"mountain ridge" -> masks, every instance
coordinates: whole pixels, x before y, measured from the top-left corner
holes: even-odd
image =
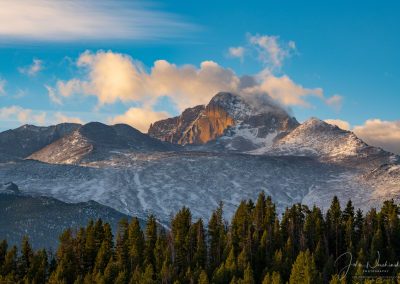
[[[123,124],[118,124],[109,126],[99,122],[90,122],[77,129],[73,132],[46,146],[38,151],[31,154],[27,159],[37,160],[48,163],[63,164],[74,164],[83,161],[88,161],[99,158],[99,156],[103,158],[109,156],[114,152],[131,150],[132,151],[166,151],[176,149],[173,145],[154,139],[130,126]]]
[[[280,106],[257,98],[245,99],[237,94],[219,93],[205,106],[199,106],[183,111],[185,115],[154,123],[148,136],[126,125],[109,126],[99,123],[89,123],[31,155],[29,160],[22,160],[12,163],[0,163],[0,180],[12,180],[30,193],[50,196],[68,202],[76,202],[94,200],[125,213],[143,218],[149,214],[155,214],[166,224],[174,210],[183,206],[191,207],[194,218],[208,219],[209,206],[216,208],[221,200],[225,203],[226,218],[230,218],[241,199],[255,198],[261,190],[276,200],[278,212],[282,213],[284,209],[294,203],[302,202],[311,206],[315,203],[324,209],[335,194],[345,203],[351,197],[355,206],[365,209],[379,205],[382,199],[392,199],[400,201],[400,158],[396,155],[366,144],[353,133],[313,118],[301,124]],[[181,145],[177,143],[183,138],[190,142],[203,137],[211,139],[206,142]],[[227,117],[235,123],[228,126]],[[206,131],[214,131],[212,135]]]

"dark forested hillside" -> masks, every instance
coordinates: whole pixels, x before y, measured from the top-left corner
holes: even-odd
[[[53,198],[41,196],[31,196],[18,193],[2,193],[0,190],[0,240],[7,239],[8,243],[11,245],[20,243],[24,235],[28,234],[32,247],[37,248],[56,249],[58,245],[58,235],[62,233],[66,228],[78,228],[87,224],[92,219],[97,219],[101,218],[105,221],[110,223],[112,230],[116,232],[118,220],[130,217],[113,209],[93,201],[74,203],[66,203]],[[143,220],[140,221],[143,225]]]
[[[8,247],[5,240],[0,245],[0,283],[194,283],[264,283],[395,283],[400,255],[400,234],[399,207],[392,201],[384,202],[380,211],[373,209],[364,213],[354,209],[350,200],[344,208],[340,206],[338,199],[334,198],[329,209],[324,213],[317,207],[309,208],[298,203],[287,209],[282,216],[277,216],[273,200],[261,193],[255,203],[251,201],[242,201],[229,223],[223,219],[223,205],[216,209],[209,220],[192,220],[190,209],[183,208],[172,218],[169,231],[159,227],[154,216],[148,218],[146,228],[142,229],[137,219],[120,221],[117,235],[113,237],[110,225],[98,220],[77,231],[67,230],[60,236],[60,244],[54,256],[44,250],[33,251],[26,237],[18,251],[16,247]]]

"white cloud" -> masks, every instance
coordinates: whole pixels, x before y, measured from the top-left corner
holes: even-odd
[[[30,109],[23,108],[19,106],[14,105],[12,106],[0,108],[0,119],[6,121],[17,121],[20,123],[36,123],[40,125],[41,125],[45,124],[46,118],[46,113],[44,112],[39,112],[33,111]]]
[[[46,124],[46,120],[47,114],[46,112],[42,112],[36,115],[33,115],[33,122],[34,120],[37,124],[41,125],[45,125]]]
[[[324,121],[330,124],[335,125],[344,130],[350,130],[351,127],[349,122],[343,120],[337,119],[328,119],[324,120]]]
[[[118,101],[139,103],[150,110],[159,97],[167,96],[180,110],[200,104],[206,104],[218,91],[230,91],[249,95],[256,94],[268,95],[285,106],[310,106],[306,100],[308,96],[315,96],[323,100],[323,91],[319,88],[306,88],[294,82],[286,75],[278,77],[267,70],[252,76],[239,77],[231,69],[223,67],[212,61],[203,61],[199,67],[192,65],[178,66],[164,60],[155,61],[153,66],[148,73],[141,63],[134,60],[128,55],[106,51],[99,51],[95,53],[86,51],[78,58],[77,66],[85,71],[86,75],[82,78],[73,78],[68,81],[58,81],[55,87],[46,86],[51,100],[56,103],[61,103],[63,99],[71,98],[76,95],[96,96],[100,105],[111,104]]]
[[[207,103],[212,96],[221,90],[234,91],[238,89],[240,80],[232,70],[223,68],[213,61],[203,61],[198,69],[192,65],[177,66],[164,60],[155,61],[153,66],[148,73],[140,62],[133,60],[130,56],[118,53],[100,51],[96,53],[85,52],[78,59],[77,66],[86,71],[86,78],[74,78],[68,81],[58,81],[55,88],[47,86],[50,99],[55,102],[61,102],[61,98],[67,98],[77,94],[96,96],[100,105],[109,104],[119,101],[126,102],[139,102],[148,107],[154,104],[159,97],[168,96],[181,110],[194,105]]]
[[[52,125],[60,123],[68,122],[73,123],[83,123],[82,119],[74,116],[69,116],[63,113],[50,111],[34,110],[16,105],[0,108],[0,122],[4,122],[5,124],[9,124],[13,125],[16,121],[19,124],[33,124],[41,126]]]
[[[60,97],[57,93],[57,90],[54,88],[47,85],[44,85],[48,92],[48,94],[50,101],[56,104],[61,105],[62,103],[62,101]]]
[[[13,98],[18,99],[20,99],[26,96],[28,92],[26,91],[28,90],[18,88],[16,91],[15,96],[14,94]]]
[[[228,51],[230,56],[233,57],[238,58],[242,61],[244,57],[245,52],[245,48],[241,46],[237,46],[239,47],[230,47]]]
[[[168,113],[164,112],[155,112],[150,109],[134,108],[129,108],[124,114],[111,118],[107,121],[111,124],[123,123],[128,124],[139,130],[144,133],[148,131],[150,124],[156,121],[167,118],[169,117]]]
[[[70,117],[60,112],[56,112],[54,115],[54,119],[56,124],[61,123],[65,123],[67,122],[72,123],[76,123],[83,124],[83,122],[80,118],[76,117]]]
[[[111,39],[154,40],[180,36],[192,29],[197,29],[194,25],[187,24],[181,18],[174,14],[158,11],[156,5],[137,1],[103,1],[85,0],[62,1],[40,0],[1,0],[0,5],[0,37],[9,41],[22,40],[65,41]]]
[[[0,78],[0,96],[2,96],[6,94],[5,90],[6,80]]]
[[[339,95],[334,95],[331,97],[326,99],[325,101],[327,105],[331,106],[334,110],[339,111],[342,107],[343,97]]]
[[[290,53],[296,50],[296,45],[294,41],[290,41],[286,44],[280,42],[278,36],[266,35],[261,35],[257,34],[255,35],[249,35],[249,38],[248,38],[250,45],[254,46],[258,52],[258,59],[266,65],[273,69],[282,67],[283,61],[292,54]]]
[[[256,94],[264,93],[268,94],[271,98],[277,101],[286,106],[295,106],[310,107],[311,105],[305,100],[309,96],[314,96],[323,99],[323,90],[320,88],[305,88],[291,80],[287,75],[284,75],[279,77],[272,75],[269,71],[265,71],[258,74],[259,83],[253,86],[248,87],[243,90],[245,93]]]
[[[385,121],[378,119],[370,119],[365,122],[364,125],[354,126],[353,132],[367,143],[371,145],[381,147],[386,150],[390,151],[394,153],[400,154],[400,121]]]
[[[19,72],[23,74],[25,74],[29,76],[34,76],[38,74],[43,68],[43,61],[38,59],[33,59],[33,61],[31,65],[24,67],[22,67],[18,68]]]

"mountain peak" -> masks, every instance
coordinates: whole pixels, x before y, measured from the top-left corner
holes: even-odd
[[[284,109],[278,105],[273,103],[267,96],[243,96],[238,94],[227,92],[218,92],[210,101],[206,106],[198,106],[194,108],[186,109],[180,116],[156,122],[150,128],[148,134],[161,140],[184,145],[191,144],[198,145],[205,144],[211,141],[220,141],[219,145],[227,141],[221,142],[220,140],[226,138],[229,140],[235,136],[235,141],[229,141],[225,146],[232,150],[244,149],[251,150],[257,148],[253,143],[265,145],[264,140],[272,141],[273,137],[265,138],[271,134],[275,135],[292,129],[299,124],[294,118],[290,117]]]
[[[220,92],[213,96],[209,103],[212,104],[212,103],[216,104],[220,104],[233,103],[233,102],[241,100],[241,97],[238,95],[233,93],[227,92]]]
[[[323,128],[327,128],[332,129],[337,128],[335,125],[329,124],[324,121],[320,119],[315,117],[311,117],[302,124],[303,127]]]
[[[110,156],[116,153],[128,151],[146,152],[147,151],[163,151],[170,150],[175,147],[168,145],[146,135],[126,124],[118,124],[111,126],[98,122],[91,122],[82,126],[70,134],[60,139],[29,156],[28,159],[38,160],[43,162],[61,164],[74,164],[84,160],[89,161],[94,160],[99,157]]]

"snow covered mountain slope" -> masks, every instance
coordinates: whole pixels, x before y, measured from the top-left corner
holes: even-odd
[[[209,218],[210,210],[215,209],[220,201],[224,202],[226,217],[230,218],[241,200],[250,198],[255,199],[261,190],[272,196],[279,212],[294,203],[303,202],[311,206],[315,204],[326,209],[335,194],[344,202],[351,198],[356,206],[366,210],[372,206],[377,207],[385,197],[400,200],[400,192],[398,170],[393,165],[376,173],[376,177],[370,177],[371,172],[362,168],[353,168],[340,164],[323,162],[311,157],[285,156],[274,156],[205,152],[164,152],[144,153],[132,152],[130,153],[116,153],[111,157],[82,165],[56,165],[27,160],[15,163],[0,163],[0,180],[11,180],[20,185],[21,189],[32,194],[51,196],[66,202],[77,202],[94,200],[126,214],[144,218],[150,213],[156,214],[160,221],[167,224],[171,215],[184,206],[188,206],[192,211],[194,218]],[[390,185],[388,181],[390,169],[393,174]]]
[[[307,156],[316,157],[322,161],[335,162],[339,162],[348,166],[358,166],[371,169],[378,167],[383,164],[391,163],[399,158],[395,155],[385,151],[380,148],[370,146],[357,137],[353,132],[343,130],[333,125],[327,123],[316,118],[311,118],[296,128],[288,134],[275,142],[273,146],[264,152],[273,155]],[[257,150],[252,153],[263,153]]]
[[[177,147],[150,137],[127,125],[121,124],[110,126],[97,122],[92,122],[82,126],[70,134],[60,139],[29,156],[28,159],[31,159],[54,164],[75,164],[79,162],[87,162],[93,160],[103,159],[110,156],[115,152],[122,151],[164,151],[177,149]]]
[[[195,149],[202,150],[217,150],[221,151],[225,150],[242,152],[259,148],[271,146],[275,138],[295,128],[298,124],[295,118],[289,116],[285,110],[269,101],[255,98],[249,99],[232,93],[222,92],[215,95],[211,100],[207,106],[198,106],[194,108],[185,110],[181,116],[157,122],[152,125],[149,130],[149,135],[164,141],[169,141],[183,145],[196,145]]]

